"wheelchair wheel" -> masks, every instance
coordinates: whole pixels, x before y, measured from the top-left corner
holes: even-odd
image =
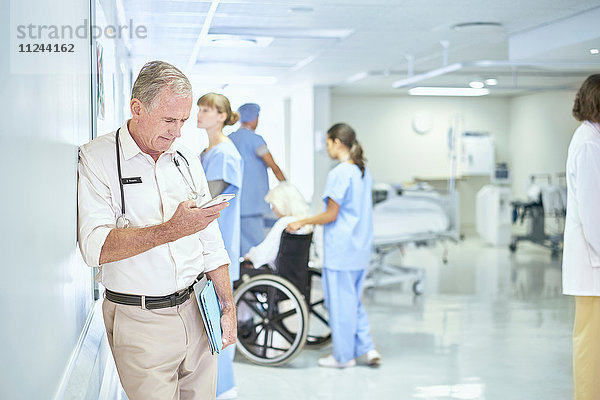
[[[314,346],[322,345],[328,343],[331,339],[331,333],[328,322],[328,312],[325,306],[322,286],[321,281],[321,271],[315,268],[309,268],[309,274],[311,285],[311,295],[308,303],[309,315],[308,333],[307,340],[307,345]]]
[[[305,300],[298,290],[287,280],[275,275],[266,274],[253,277],[242,283],[235,291],[234,298],[237,307],[238,327],[238,349],[242,355],[252,362],[262,365],[275,366],[291,361],[300,351],[305,344],[308,331],[308,319],[309,313]]]

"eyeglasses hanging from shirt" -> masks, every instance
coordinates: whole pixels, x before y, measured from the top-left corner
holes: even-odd
[[[123,187],[124,184],[142,183],[141,177],[133,177],[123,178],[122,175],[120,159],[120,141],[119,137],[120,131],[120,127],[116,133],[116,156],[121,202],[121,216],[117,217],[116,224],[117,228],[127,228],[130,224],[130,220],[125,215],[126,211],[125,204],[125,199]],[[173,161],[182,177],[190,192],[188,196],[188,200],[196,200],[200,197],[204,197],[204,194],[199,195],[190,168],[189,163],[180,151],[176,151],[173,157]],[[181,168],[181,159],[185,162],[186,168],[191,181],[191,185]]]

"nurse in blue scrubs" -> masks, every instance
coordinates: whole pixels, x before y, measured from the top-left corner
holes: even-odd
[[[222,234],[225,246],[232,263],[229,267],[229,275],[232,283],[239,279],[240,235],[240,197],[242,190],[243,162],[241,156],[233,143],[223,132],[223,126],[235,124],[239,118],[239,114],[232,111],[228,100],[223,94],[209,93],[200,98],[197,104],[199,108],[197,119],[197,127],[205,129],[208,135],[209,145],[202,153],[200,157],[206,176],[211,194],[214,197],[223,193],[231,193],[237,196],[229,201],[230,205],[222,211],[218,220],[220,230]],[[235,346],[229,346],[218,356],[217,399],[232,399],[237,397],[233,371],[233,358],[235,354]]]
[[[274,160],[264,139],[255,132],[258,122],[260,107],[254,103],[246,103],[239,107],[238,112],[240,116],[241,127],[235,132],[231,133],[229,137],[234,143],[241,155],[244,162],[243,186],[245,189],[241,196],[241,254],[247,254],[251,247],[257,246],[265,237],[264,215],[270,212],[270,207],[264,199],[269,190],[268,173],[269,167],[279,181],[285,181],[285,177],[281,170]]]
[[[329,314],[329,323],[332,334],[333,354],[319,359],[318,364],[323,367],[344,368],[356,366],[356,358],[364,357],[367,364],[373,366],[379,365],[382,357],[376,349],[372,339],[367,315],[361,300],[364,282],[370,261],[373,237],[371,188],[372,184],[370,172],[366,169],[362,148],[357,140],[354,130],[347,124],[339,123],[331,127],[327,133],[327,150],[331,158],[338,160],[339,164],[329,172],[323,198],[327,210],[319,215],[288,224],[288,230],[295,231],[308,224],[324,224],[324,255],[322,279],[325,301]]]

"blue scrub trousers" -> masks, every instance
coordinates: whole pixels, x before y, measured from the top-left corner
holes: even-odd
[[[233,360],[235,353],[236,345],[234,344],[229,346],[218,355],[217,360],[217,387],[216,394],[217,396],[235,387],[233,365]]]
[[[254,215],[250,216],[241,216],[241,236],[240,245],[241,249],[240,256],[242,257],[247,254],[251,247],[253,247],[261,243],[265,237],[265,227],[263,215]]]
[[[348,271],[340,271],[323,268],[322,275],[322,281],[325,302],[329,315],[329,323],[332,334],[333,354],[336,360],[342,364],[363,355],[375,348],[370,332],[370,328],[367,315],[361,300],[364,282],[366,275],[366,270]]]
[[[216,394],[217,396],[235,387],[233,364],[233,360],[235,355],[236,344],[232,344],[218,354],[217,359],[217,387]],[[233,282],[231,282],[232,290],[233,288]]]

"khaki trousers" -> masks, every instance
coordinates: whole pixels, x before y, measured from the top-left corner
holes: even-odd
[[[180,306],[154,310],[149,310],[134,306],[120,305],[105,299],[103,303],[103,314],[108,340],[122,385],[130,400],[205,400],[216,399],[217,357],[210,354],[206,334],[195,295],[192,295],[190,299]]]
[[[574,400],[596,400],[600,398],[600,297],[596,297],[576,296],[575,319],[573,337],[573,364],[574,386]]]

